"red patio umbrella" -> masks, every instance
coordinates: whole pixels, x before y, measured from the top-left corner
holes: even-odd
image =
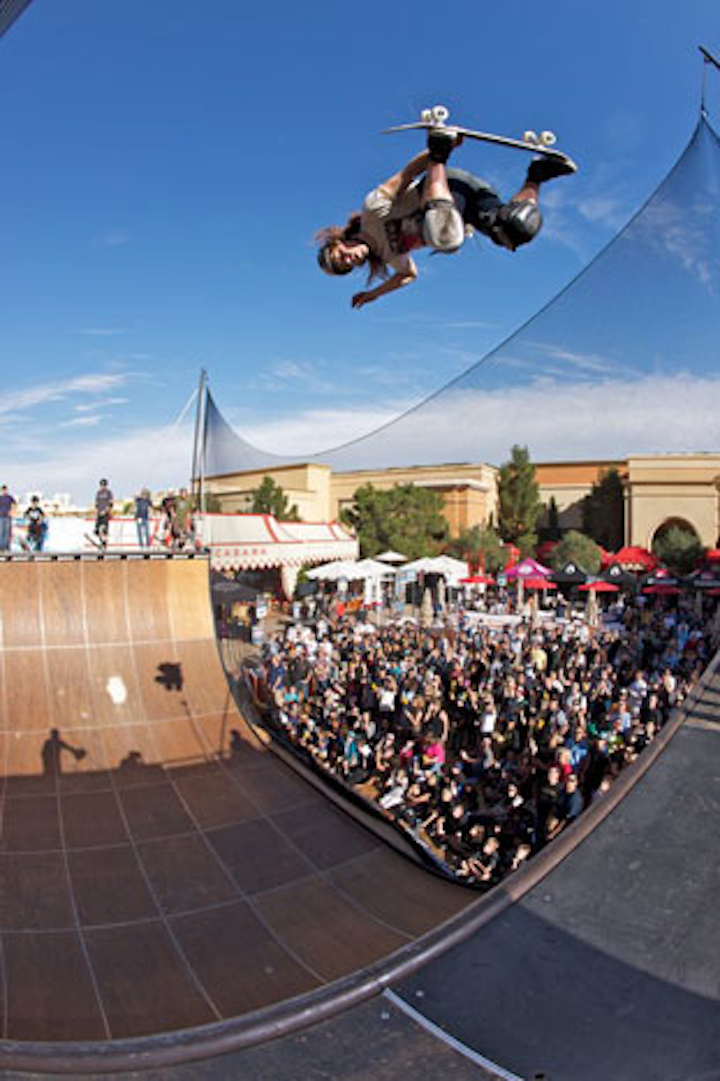
[[[647,595],[677,595],[682,592],[679,586],[675,585],[656,584],[644,588],[642,592]]]
[[[602,580],[599,580],[587,583],[583,585],[579,586],[579,590],[589,592],[588,591],[609,593],[619,591],[619,587],[609,582]]]
[[[555,583],[546,578],[537,577],[533,578],[523,579],[523,584],[526,589],[534,589],[538,590],[553,589],[557,588]]]
[[[481,584],[486,585],[491,584],[495,584],[495,580],[492,576],[484,574],[476,574],[460,579],[460,584]]]

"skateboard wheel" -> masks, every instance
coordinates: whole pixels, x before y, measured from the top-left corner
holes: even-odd
[[[422,110],[421,115],[421,121],[428,123],[432,122],[433,118],[433,110],[427,108]]]
[[[538,136],[536,132],[530,129],[524,132],[523,139],[526,142],[536,144],[539,142]]]
[[[443,123],[449,118],[449,111],[445,106],[439,105],[432,108],[432,119],[437,123]]]
[[[543,130],[540,135],[540,142],[545,146],[552,146],[556,143],[557,139],[555,133],[549,130]]]

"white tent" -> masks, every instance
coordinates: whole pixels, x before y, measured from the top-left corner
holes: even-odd
[[[466,577],[468,572],[467,562],[443,555],[436,557],[425,557],[407,564],[401,568],[403,573],[409,572],[417,574],[437,574],[443,576],[449,584],[454,586],[458,584],[461,578]]]
[[[388,566],[371,559],[366,559],[359,561],[338,561],[315,568],[308,572],[307,577],[314,580],[335,581],[342,579],[350,581],[381,578],[391,572]]]
[[[316,580],[337,582],[340,590],[344,591],[349,583],[355,581],[363,581],[363,596],[365,605],[376,605],[380,603],[382,598],[382,580],[393,574],[393,570],[385,564],[371,559],[367,559],[359,561],[339,561],[315,568],[308,573],[308,577]]]

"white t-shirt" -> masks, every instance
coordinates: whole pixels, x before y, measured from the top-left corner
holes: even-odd
[[[415,248],[423,246],[421,196],[419,188],[411,188],[395,199],[390,198],[381,186],[368,193],[364,201],[361,218],[361,232],[369,238],[374,253],[396,272],[414,272],[414,263],[408,252]]]
[[[490,735],[494,733],[497,721],[497,714],[494,708],[488,708],[482,713],[481,720],[481,732],[485,735]]]

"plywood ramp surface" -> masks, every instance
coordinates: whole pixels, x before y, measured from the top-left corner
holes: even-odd
[[[235,705],[218,656],[209,597],[208,564],[203,558],[10,561],[0,564],[0,923],[3,1041],[104,1041],[153,1035],[232,1018],[302,995],[389,955],[468,905],[467,893],[430,878],[345,815],[268,751],[247,726]]]

